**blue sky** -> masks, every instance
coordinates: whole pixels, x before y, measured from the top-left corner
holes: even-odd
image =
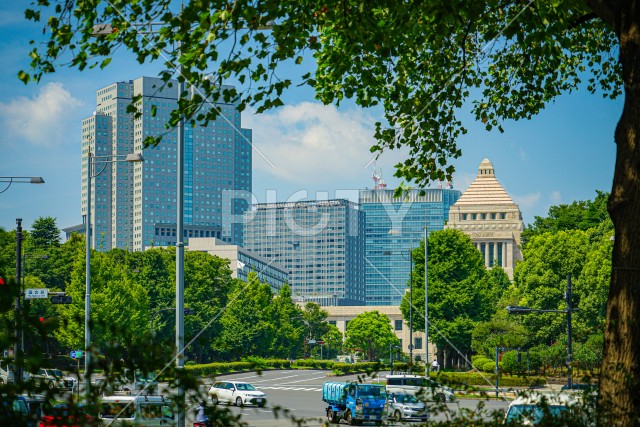
[[[42,27],[24,21],[22,11],[28,2],[1,2],[0,10],[0,121],[3,131],[0,141],[0,176],[43,176],[45,185],[15,184],[0,196],[0,228],[15,229],[15,218],[23,218],[23,227],[28,229],[37,217],[54,216],[60,228],[80,223],[80,154],[81,120],[94,112],[96,91],[113,82],[157,75],[158,65],[138,65],[123,49],[118,52],[111,65],[104,70],[79,71],[60,68],[57,73],[44,77],[40,84],[23,85],[16,77],[18,70],[28,68],[29,39],[37,36]],[[488,132],[479,124],[470,124],[468,133],[458,143],[464,155],[455,161],[454,187],[463,191],[475,177],[479,163],[486,157],[492,161],[498,179],[520,207],[526,223],[531,223],[536,215],[545,216],[550,205],[594,198],[596,190],[611,190],[615,157],[614,130],[622,109],[621,99],[613,101],[583,91],[559,97],[539,115],[528,121],[505,123],[505,133]],[[373,186],[370,147],[373,143],[374,124],[380,112],[360,109],[351,105],[338,109],[316,103],[309,89],[295,89],[286,95],[284,107],[261,115],[243,112],[243,127],[253,128],[254,144],[264,157],[254,151],[253,193],[258,201],[283,201],[295,199],[345,197],[356,194],[358,189]],[[383,153],[377,164],[390,188],[400,183],[393,175],[393,165],[402,159],[405,152]]]

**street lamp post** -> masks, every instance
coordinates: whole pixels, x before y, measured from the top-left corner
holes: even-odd
[[[86,286],[85,295],[85,394],[88,401],[91,382],[90,384],[90,346],[91,342],[90,319],[91,270],[90,262],[91,244],[91,193],[92,179],[100,175],[110,163],[126,162],[135,163],[144,161],[142,154],[129,154],[125,156],[119,155],[93,156],[89,148],[87,156],[87,206],[85,236],[86,245],[85,252],[85,282]],[[103,168],[94,175],[92,167],[95,166],[96,161],[100,161],[104,163]]]
[[[412,256],[412,248],[410,248],[409,253],[409,260],[410,264],[409,273],[409,282],[410,290],[409,288],[410,303],[410,307],[409,330],[410,337],[409,350],[410,360],[409,367],[409,373],[412,374],[413,362],[413,333],[412,320],[413,314],[412,291],[412,271],[413,267]]]
[[[571,278],[570,273],[567,277],[567,289],[565,295],[567,303],[567,310],[541,309],[535,309],[519,306],[507,306],[506,309],[509,314],[549,313],[566,313],[567,317],[567,332],[568,336],[567,355],[568,383],[569,390],[571,389],[573,384],[572,377],[572,360],[573,356],[572,351],[572,312],[580,310],[578,308],[574,308],[572,301]]]
[[[425,376],[427,376],[428,378],[430,365],[429,360],[429,336],[428,313],[428,227],[425,222],[424,237],[424,258],[425,258],[424,262],[425,288],[425,311],[424,315],[425,327]]]
[[[409,341],[410,341],[408,346],[410,359],[409,368],[410,373],[412,372],[413,358],[413,332],[412,321],[413,313],[412,290],[412,277],[413,263],[412,254],[413,248],[412,245],[409,249],[409,289],[410,302],[409,325]],[[394,235],[401,234],[400,230],[392,229],[387,234]],[[391,255],[391,251],[385,251],[384,254],[387,255]]]
[[[45,182],[42,177],[29,177],[7,176],[0,176],[0,183],[8,183],[5,188],[0,191],[0,194],[5,192],[14,183],[44,184]]]

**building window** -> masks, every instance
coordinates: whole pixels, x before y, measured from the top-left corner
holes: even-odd
[[[486,251],[486,244],[484,243],[480,243],[480,250],[482,255],[483,261],[486,259],[486,255],[485,257]]]
[[[468,214],[464,213],[462,215],[462,220],[467,220],[467,215]]]
[[[401,320],[395,320],[394,323],[394,330],[397,331],[402,331],[403,327],[403,321]]]
[[[489,243],[489,266],[492,267],[493,267],[494,263],[494,243]]]
[[[506,219],[506,213],[500,213],[500,219]]]
[[[422,349],[422,345],[423,339],[421,338],[414,338],[414,349]]]
[[[498,266],[502,267],[502,259],[503,255],[502,254],[503,248],[503,244],[502,242],[498,242],[497,245],[497,262]]]
[[[476,220],[477,219],[477,215],[478,214],[475,213],[471,214],[471,216],[472,220]]]
[[[496,219],[496,215],[495,213],[491,213],[490,216],[491,219],[494,220]]]

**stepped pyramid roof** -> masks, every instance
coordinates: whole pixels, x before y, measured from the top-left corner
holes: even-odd
[[[500,205],[515,204],[507,192],[498,181],[495,176],[493,165],[488,159],[484,159],[480,164],[477,177],[457,201],[454,206]]]

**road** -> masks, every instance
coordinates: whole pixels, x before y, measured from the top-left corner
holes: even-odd
[[[268,402],[266,408],[248,407],[240,408],[233,406],[222,405],[222,408],[227,409],[234,415],[241,414],[242,420],[252,427],[280,427],[290,425],[296,425],[289,418],[305,419],[305,425],[311,427],[320,427],[325,420],[325,406],[321,399],[322,384],[327,381],[357,381],[357,376],[327,377],[328,371],[310,370],[283,370],[279,371],[264,371],[261,375],[254,372],[220,376],[216,380],[234,380],[248,382],[267,394]],[[446,410],[457,414],[463,408],[476,410],[481,400],[477,399],[461,399],[457,402],[446,404]],[[491,411],[508,408],[508,402],[491,399],[483,400],[486,411]],[[286,408],[290,412],[285,420],[282,416],[275,418],[274,413],[283,414],[276,408]],[[195,412],[192,410],[187,413],[187,427],[192,427]],[[446,420],[446,414],[441,413],[433,417],[437,420]],[[207,387],[211,384],[213,380],[205,381]],[[378,379],[384,382],[384,373]],[[366,381],[378,381],[377,377]],[[398,425],[411,425],[411,423],[403,423]]]

